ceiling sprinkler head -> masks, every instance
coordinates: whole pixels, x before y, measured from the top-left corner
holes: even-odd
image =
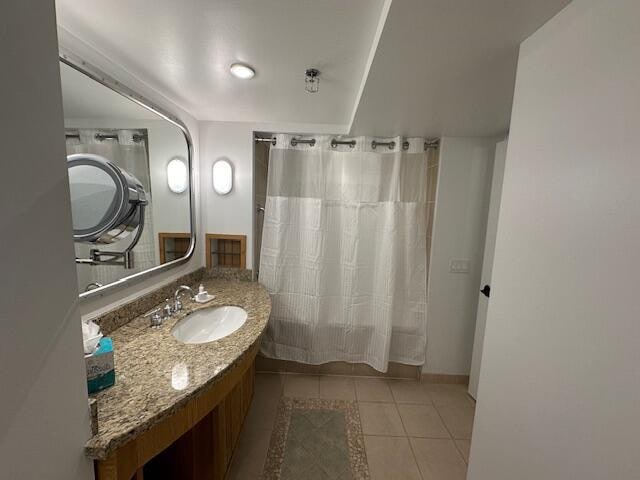
[[[309,93],[317,93],[319,86],[319,77],[320,73],[316,68],[310,68],[305,71],[305,91]]]

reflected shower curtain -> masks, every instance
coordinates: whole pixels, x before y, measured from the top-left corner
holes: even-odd
[[[76,134],[80,137],[68,137],[66,142],[67,154],[84,153],[96,154],[106,158],[136,177],[142,184],[145,190],[149,204],[145,211],[145,220],[144,229],[141,237],[134,249],[134,268],[130,270],[124,270],[122,266],[98,265],[93,266],[85,265],[77,265],[79,287],[82,292],[88,283],[95,282],[105,285],[113,282],[123,277],[155,266],[155,246],[151,204],[152,200],[149,165],[146,141],[138,137],[134,140],[134,135],[144,133],[144,130],[78,129],[72,129],[71,133]],[[107,246],[102,246],[102,250],[122,251],[131,243],[131,236]],[[76,256],[87,257],[92,246],[75,243]],[[97,139],[96,134],[117,134],[118,139]]]
[[[363,362],[384,373],[390,361],[413,365],[424,364],[426,345],[426,293],[427,271],[426,242],[427,195],[427,156],[424,150],[424,138],[411,138],[405,146],[400,138],[377,140],[395,142],[394,148],[379,145],[372,149],[372,138],[359,137],[354,148],[345,145],[331,146],[332,137],[315,136],[316,145],[291,145],[292,136],[279,135],[270,153],[259,279],[269,291],[272,299],[272,312],[261,351],[268,357],[314,364],[336,361]]]

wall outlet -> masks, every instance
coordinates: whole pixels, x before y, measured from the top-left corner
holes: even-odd
[[[450,273],[469,273],[470,265],[470,261],[467,259],[451,259],[450,262],[450,270],[449,268]]]

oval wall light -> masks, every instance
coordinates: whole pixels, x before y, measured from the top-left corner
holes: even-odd
[[[253,78],[255,74],[255,70],[251,67],[245,64],[239,63],[235,63],[230,66],[230,73],[237,78],[244,79],[249,79]]]
[[[233,185],[233,167],[229,160],[225,158],[220,158],[213,163],[212,170],[212,176],[213,188],[216,193],[220,195],[226,195],[231,192]]]
[[[188,170],[184,161],[179,158],[173,158],[167,165],[167,183],[170,190],[174,193],[182,193],[187,189],[188,183]]]

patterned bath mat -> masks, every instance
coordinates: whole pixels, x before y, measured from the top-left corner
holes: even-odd
[[[305,399],[294,399],[285,397],[281,401],[271,439],[263,476],[263,480],[297,480],[301,479],[328,480],[369,480],[369,475],[360,420],[356,402],[339,400]]]

